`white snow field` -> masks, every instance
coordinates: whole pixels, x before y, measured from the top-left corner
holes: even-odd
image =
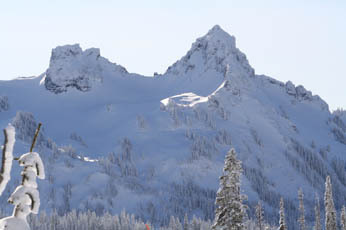
[[[297,191],[301,186],[305,196],[307,214],[312,212],[315,192],[322,198],[324,190],[324,182],[327,175],[331,176],[336,207],[338,211],[346,201],[346,178],[345,173],[346,151],[346,116],[344,111],[330,112],[327,103],[301,86],[296,86],[291,82],[284,83],[263,75],[257,75],[245,56],[236,46],[235,39],[216,25],[205,36],[198,38],[186,55],[169,67],[166,73],[149,77],[127,72],[125,68],[102,57],[99,49],[92,48],[83,51],[78,44],[62,46],[53,49],[49,67],[41,76],[0,81],[0,126],[4,127],[11,122],[16,129],[15,158],[20,153],[28,151],[38,122],[43,122],[43,130],[39,136],[36,151],[40,153],[46,170],[46,180],[38,181],[41,201],[41,210],[50,211],[55,209],[61,214],[73,209],[82,210],[91,209],[100,214],[106,211],[114,214],[125,210],[155,224],[168,223],[171,214],[182,219],[185,213],[207,219],[213,219],[215,196],[227,151],[233,146],[243,163],[242,188],[251,207],[261,199],[264,203],[267,219],[277,221],[280,197],[284,196],[288,222],[296,224],[298,213]],[[11,182],[0,198],[0,209],[9,213],[12,207],[6,203],[10,192],[18,185],[20,167],[14,162]],[[307,222],[312,221],[311,216],[306,216]]]

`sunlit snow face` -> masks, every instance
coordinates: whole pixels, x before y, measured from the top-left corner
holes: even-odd
[[[0,220],[0,230],[4,230],[7,229],[7,226],[5,221]]]
[[[21,219],[14,217],[9,217],[0,220],[0,230],[30,230],[30,229],[27,223],[22,219]]]

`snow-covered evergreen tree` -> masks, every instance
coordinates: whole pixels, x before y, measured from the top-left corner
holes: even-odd
[[[264,230],[264,214],[262,205],[260,201],[259,201],[257,205],[256,204],[255,212],[257,224],[259,230]]]
[[[315,223],[314,230],[322,230],[321,219],[320,208],[320,204],[319,197],[316,195],[315,213]]]
[[[344,205],[342,208],[340,219],[341,225],[341,230],[346,230],[346,209]]]
[[[182,227],[178,218],[174,218],[174,216],[172,216],[171,215],[170,220],[168,228],[169,226],[169,230],[180,230]]]
[[[124,177],[133,176],[137,176],[138,174],[138,172],[136,166],[133,162],[132,156],[133,154],[132,150],[133,146],[131,142],[128,138],[124,138],[121,142],[121,153],[116,160],[116,164],[119,166],[121,173],[122,176]]]
[[[301,187],[298,191],[299,207],[299,221],[298,219],[299,224],[299,228],[300,230],[304,230],[306,229],[305,222],[305,217],[304,204],[304,200],[303,202],[304,195],[302,190]]]
[[[0,112],[7,111],[9,110],[10,106],[9,102],[8,101],[8,97],[6,96],[0,96]]]
[[[19,165],[24,167],[24,168],[21,174],[22,176],[22,183],[15,190],[11,195],[8,202],[15,206],[12,216],[4,218],[0,220],[0,230],[31,230],[27,221],[27,216],[31,213],[37,214],[39,209],[40,203],[39,193],[37,189],[37,185],[36,178],[43,179],[45,178],[45,174],[43,164],[41,159],[38,153],[34,152],[30,152],[22,155],[19,159]],[[32,151],[34,144],[36,140],[39,129],[39,127],[36,132],[34,140],[30,151]],[[14,133],[14,129],[10,131]]]
[[[21,111],[17,111],[16,116],[12,119],[12,124],[15,128],[16,132],[16,137],[21,140],[25,142],[30,143],[33,139],[34,138],[36,129],[38,125],[33,114],[28,112]],[[36,138],[36,146],[41,146],[45,143],[45,139],[43,134],[42,131],[41,131]]]
[[[332,192],[332,186],[330,178],[330,176],[327,176],[325,184],[324,205],[325,203],[325,229],[328,230],[336,230],[337,228],[336,211],[334,205],[333,197]]]
[[[202,225],[198,222],[201,222],[195,217],[197,216],[193,216],[191,226],[191,230],[199,230],[200,229],[200,225]]]
[[[241,161],[236,158],[236,153],[234,149],[231,149],[227,154],[225,160],[225,165],[223,170],[223,174],[220,178],[220,187],[217,193],[216,202],[217,207],[216,211],[215,219],[214,223],[212,227],[213,230],[240,230],[244,228],[243,220],[245,213],[245,206],[243,205],[243,201],[245,197],[240,193],[240,177],[242,172],[242,168]]]
[[[280,212],[279,210],[280,217],[279,222],[279,226],[278,230],[285,230],[287,229],[285,217],[284,206],[284,201],[282,197],[280,200]]]
[[[184,219],[183,230],[189,230],[189,222],[187,214],[185,214]]]

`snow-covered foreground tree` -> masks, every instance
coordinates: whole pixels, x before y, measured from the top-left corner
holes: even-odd
[[[2,162],[0,174],[0,196],[5,189],[7,184],[10,179],[10,174],[12,166],[13,156],[13,148],[15,141],[15,130],[13,126],[12,125],[8,125],[4,131],[4,136],[5,136],[3,149],[2,158]]]
[[[299,207],[299,216],[300,214],[299,218],[298,223],[299,221],[299,229],[301,230],[305,230],[306,228],[305,224],[305,220],[304,203],[304,195],[302,190],[301,187],[298,191]]]
[[[32,151],[39,131],[40,125],[37,130],[29,153],[24,154],[18,159],[19,165],[24,167],[22,174],[22,183],[17,187],[8,200],[8,202],[15,205],[12,216],[7,217],[0,220],[0,230],[31,230],[27,221],[27,216],[31,213],[38,214],[40,203],[39,193],[37,189],[37,185],[36,178],[42,179],[46,178],[42,161],[38,153]],[[5,133],[5,144],[3,156],[3,162],[2,168],[6,169],[7,181],[8,181],[13,159],[12,154],[13,149],[15,132],[12,126],[7,127]],[[6,156],[10,158],[11,162],[6,157]],[[11,152],[7,151],[11,150]]]
[[[264,230],[264,215],[263,208],[261,202],[258,202],[258,203],[255,208],[255,212],[257,227],[258,225],[258,230]]]
[[[340,218],[341,230],[346,230],[346,209],[344,205],[342,208],[342,210],[340,216]]]
[[[286,224],[285,216],[284,205],[284,201],[282,197],[280,200],[280,212],[279,210],[280,217],[279,222],[279,226],[278,230],[285,230],[287,229]]]
[[[245,211],[245,207],[243,203],[245,196],[240,193],[240,178],[242,171],[241,161],[236,158],[236,153],[234,149],[231,149],[227,154],[225,160],[225,165],[223,170],[223,174],[220,178],[220,187],[217,193],[216,202],[217,207],[216,212],[214,226],[213,224],[212,229],[217,230],[240,230],[244,228],[243,220],[246,214]]]
[[[331,179],[330,181],[330,176],[327,176],[325,184],[325,193],[324,197],[325,211],[325,229],[328,230],[336,230],[337,228],[336,211],[334,205],[332,190]]]
[[[318,195],[316,195],[315,202],[316,202],[314,210],[315,212],[315,222],[314,229],[317,230],[322,230],[321,220],[320,207],[320,203]]]

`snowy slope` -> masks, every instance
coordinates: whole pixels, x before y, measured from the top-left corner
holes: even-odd
[[[181,217],[186,213],[208,219],[213,218],[215,192],[218,186],[218,177],[222,170],[225,153],[232,145],[236,150],[244,166],[243,188],[251,204],[261,199],[265,203],[269,218],[276,215],[280,197],[285,196],[292,222],[296,219],[297,191],[300,186],[305,193],[308,211],[312,207],[315,191],[322,197],[325,175],[331,175],[338,209],[346,200],[346,179],[345,175],[346,149],[346,115],[342,112],[331,114],[325,102],[302,86],[295,86],[292,82],[283,83],[269,77],[256,74],[243,53],[236,48],[235,39],[216,25],[204,36],[196,40],[187,54],[170,67],[165,74],[147,77],[127,72],[124,67],[110,62],[101,56],[98,49],[88,49],[84,51],[77,45],[62,46],[53,49],[49,67],[41,76],[0,82],[0,124],[3,128],[11,121],[17,129],[17,142],[15,148],[17,155],[27,152],[37,123],[42,121],[44,129],[40,137],[37,151],[41,153],[47,172],[47,179],[40,183],[42,209],[56,209],[61,213],[73,209],[93,209],[100,213],[105,211],[118,212],[124,209],[146,219],[159,223],[168,222],[170,214]],[[1,207],[8,211],[10,207],[4,206],[8,197],[5,191],[0,199]],[[17,167],[12,173],[14,177],[19,178]],[[11,182],[13,189],[18,181]]]

